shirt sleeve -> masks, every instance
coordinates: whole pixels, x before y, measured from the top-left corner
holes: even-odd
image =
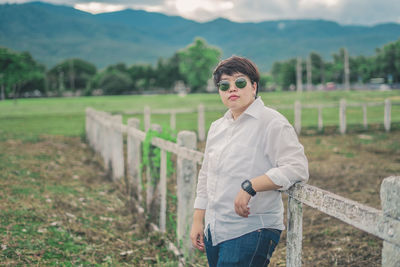
[[[207,141],[203,160],[198,176],[198,180],[197,185],[196,196],[194,204],[194,208],[197,209],[206,209],[208,203],[207,190],[207,183],[208,161],[208,143]],[[208,135],[209,136],[212,130],[212,126],[211,125]],[[208,141],[208,136],[207,139]]]
[[[288,122],[280,120],[276,120],[270,123],[270,126],[266,133],[265,140],[265,150],[264,152],[274,166],[265,173],[277,186],[283,186],[279,190],[283,191],[288,189],[296,182],[307,182],[309,177],[308,166],[308,161],[304,152],[304,148],[299,141],[293,127]]]

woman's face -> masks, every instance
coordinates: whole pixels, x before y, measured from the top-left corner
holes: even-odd
[[[236,73],[230,76],[225,74],[224,73],[221,77],[220,81],[229,81],[229,89],[225,91],[219,90],[219,94],[224,105],[231,110],[232,114],[235,119],[240,116],[253,101],[254,101],[256,93],[256,83],[251,83],[250,79],[245,75],[241,73]],[[246,83],[245,87],[241,88],[237,88],[240,87],[240,83],[235,84],[235,80],[236,81],[240,82],[240,78],[245,79]],[[243,86],[243,80],[242,83]]]

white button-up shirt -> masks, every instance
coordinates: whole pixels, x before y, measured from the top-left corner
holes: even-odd
[[[295,183],[308,180],[308,162],[303,147],[299,142],[295,131],[285,117],[278,112],[265,106],[259,96],[235,121],[229,109],[223,117],[212,123],[208,134],[203,163],[198,176],[197,194],[194,205],[194,209],[205,209],[205,235],[209,227],[212,236],[213,246],[226,240],[232,239],[262,228],[284,229],[283,218],[284,210],[280,190],[259,192],[249,201],[250,214],[247,219],[236,214],[234,207],[234,201],[243,181],[265,174],[277,185],[282,186],[281,190],[285,190]]]

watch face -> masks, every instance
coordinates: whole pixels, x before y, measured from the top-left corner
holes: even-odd
[[[245,188],[248,188],[250,186],[250,182],[249,181],[245,181],[243,184],[244,189]]]

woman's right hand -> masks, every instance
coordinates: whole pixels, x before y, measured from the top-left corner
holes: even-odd
[[[194,221],[192,225],[190,236],[192,243],[193,247],[194,247],[200,250],[200,251],[204,251],[204,225],[202,222],[198,222]]]

